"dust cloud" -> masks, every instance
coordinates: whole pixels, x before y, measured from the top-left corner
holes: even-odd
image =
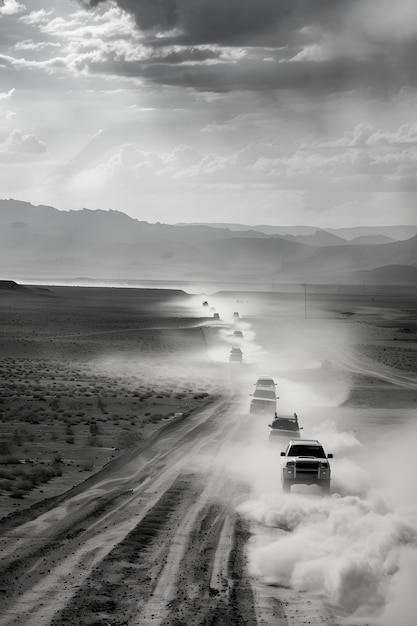
[[[341,616],[371,621],[379,626],[412,626],[417,607],[412,581],[417,580],[417,479],[413,468],[415,431],[401,431],[386,444],[376,433],[373,441],[362,444],[360,433],[339,428],[351,385],[351,375],[343,367],[354,343],[351,328],[329,320],[293,318],[286,310],[280,317],[262,313],[260,303],[228,302],[212,296],[204,307],[200,296],[190,300],[187,305],[193,316],[202,318],[199,324],[207,340],[206,353],[202,347],[180,357],[170,377],[197,386],[210,381],[214,388],[223,376],[223,385],[232,384],[241,413],[248,414],[251,391],[258,376],[268,374],[277,381],[278,414],[298,414],[303,438],[319,439],[327,453],[333,452],[331,496],[323,496],[317,486],[295,486],[289,495],[281,491],[280,452],[286,446],[268,442],[268,427],[273,415],[254,415],[248,425],[237,431],[236,440],[226,448],[219,462],[235,481],[247,484],[251,495],[241,499],[237,511],[252,522],[253,534],[248,553],[250,572],[268,585],[288,587],[301,592],[318,595],[334,606]],[[166,377],[166,367],[158,359],[145,359],[149,377]],[[241,347],[244,356],[243,365],[228,365],[228,355],[233,344]],[[233,329],[243,330],[243,338],[233,338]],[[122,366],[112,359],[111,366],[121,373]],[[331,365],[323,368],[324,359]]]
[[[384,449],[380,446],[365,451],[353,433],[338,432],[335,424],[327,422],[312,429],[308,436],[316,437],[336,456],[332,461],[332,494],[324,497],[317,486],[295,486],[289,495],[281,491],[279,451],[285,446],[265,442],[267,435],[266,421],[256,424],[263,432],[263,441],[258,434],[251,433],[252,441],[243,449],[236,446],[229,455],[229,472],[250,484],[252,496],[239,504],[238,511],[253,522],[254,533],[249,548],[250,572],[267,584],[292,588],[298,591],[319,595],[340,609],[340,614],[369,619],[382,626],[412,626],[411,615],[416,615],[415,584],[417,573],[417,503],[416,477],[413,471],[412,441],[416,440],[416,432],[407,432]]]
[[[277,381],[278,414],[298,413],[303,438],[319,439],[327,453],[333,452],[331,496],[323,496],[319,487],[296,485],[288,495],[281,491],[280,452],[286,444],[268,443],[268,424],[273,416],[254,416],[246,431],[225,453],[224,463],[233,478],[249,485],[251,495],[239,503],[237,511],[252,522],[253,535],[248,552],[250,572],[269,585],[288,587],[301,592],[318,595],[333,605],[340,616],[383,626],[413,626],[417,608],[414,583],[417,579],[417,476],[414,469],[416,430],[403,428],[386,443],[380,432],[363,446],[359,432],[348,431],[339,427],[351,386],[351,377],[339,364],[338,354],[352,354],[353,339],[350,330],[330,322],[267,318],[253,323],[253,343],[269,347],[255,367],[238,381],[240,397],[245,398],[258,375],[268,373]],[[322,368],[322,359],[330,359],[330,370]]]

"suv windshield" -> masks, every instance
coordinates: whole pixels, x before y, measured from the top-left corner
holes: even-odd
[[[299,430],[298,422],[296,420],[289,418],[276,418],[272,423],[272,425],[271,425],[273,429],[285,429],[295,431]]]
[[[326,458],[325,452],[321,446],[317,445],[295,444],[297,445],[292,445],[288,452],[287,456],[313,456],[319,458]]]
[[[271,390],[255,390],[253,397],[257,399],[267,399],[276,400],[276,396],[275,391]]]

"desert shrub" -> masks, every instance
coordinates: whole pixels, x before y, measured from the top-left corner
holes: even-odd
[[[86,460],[88,461],[84,461],[81,466],[81,471],[92,471],[94,466],[94,464],[92,460]]]
[[[21,446],[22,444],[22,437],[21,433],[17,430],[15,430],[13,434],[13,443],[18,446]]]
[[[32,489],[34,485],[33,480],[27,477],[20,477],[15,480],[13,487],[13,489],[21,490],[25,491],[29,491]]]
[[[11,450],[10,443],[9,441],[3,441],[5,440],[1,441],[0,442],[0,456],[8,456],[11,454]],[[0,457],[0,463],[1,462],[3,462],[1,459]]]
[[[27,496],[27,491],[22,490],[15,487],[12,487],[10,495],[10,497],[21,499],[23,499],[26,494]]]
[[[95,435],[99,434],[99,427],[97,423],[95,422],[91,422],[89,428],[90,434],[93,436],[97,436]]]
[[[103,414],[107,413],[105,404],[102,398],[97,398],[97,405],[99,409],[100,409]]]
[[[14,455],[10,453],[10,454],[0,456],[0,464],[4,466],[5,465],[19,464],[19,459]],[[1,468],[0,471],[1,473]]]
[[[12,481],[8,479],[0,479],[0,490],[3,491],[7,491],[11,489],[12,485]]]
[[[74,432],[71,426],[72,425],[67,425],[65,430],[65,434],[68,435],[74,435]]]
[[[53,477],[58,477],[62,475],[63,471],[61,466],[60,465],[56,465],[52,468],[53,470]]]
[[[97,436],[91,435],[87,438],[87,445],[95,447],[101,447],[102,445],[100,441]]]
[[[124,431],[119,435],[118,442],[118,447],[123,449],[126,448],[133,447],[139,443],[143,438],[142,432],[128,431]]]
[[[65,440],[67,444],[74,444],[75,440],[75,437],[73,436],[67,436]]]
[[[58,463],[62,463],[62,457],[61,453],[55,453],[52,459],[52,461],[54,464]]]
[[[33,393],[33,398],[40,401],[46,401],[46,400],[45,396],[40,394],[41,393],[35,393],[34,395]]]
[[[14,468],[6,467],[0,467],[0,479],[5,479],[12,480],[15,478],[16,474]]]
[[[68,401],[68,403],[69,409],[74,412],[79,411],[81,408],[81,404],[76,400],[72,399]]]

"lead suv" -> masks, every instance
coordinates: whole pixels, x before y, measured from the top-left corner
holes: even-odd
[[[333,458],[332,454],[326,454],[321,444],[316,440],[299,439],[297,440],[291,440],[288,444],[285,452],[281,452],[282,462],[282,486],[284,492],[289,492],[293,484],[316,484],[321,487],[324,493],[330,493],[330,485],[331,471],[328,459]]]

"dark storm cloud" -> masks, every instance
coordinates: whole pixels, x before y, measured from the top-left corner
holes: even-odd
[[[171,53],[166,56],[152,57],[144,61],[128,61],[113,59],[105,63],[90,63],[90,68],[97,73],[115,73],[120,76],[131,77],[140,76],[158,84],[180,87],[190,87],[203,91],[224,92],[251,89],[258,91],[279,90],[294,90],[322,94],[365,89],[381,97],[389,97],[392,92],[401,89],[403,76],[398,74],[395,67],[388,67],[382,62],[359,61],[343,58],[318,63],[306,61],[279,63],[256,60],[245,60],[232,63],[212,63],[204,64],[183,62],[196,57],[185,50],[183,52]],[[409,77],[408,84],[413,86],[417,85],[417,76]]]
[[[159,84],[215,91],[295,89],[326,93],[344,92],[354,90],[369,91],[368,95],[390,96],[406,85],[414,87],[416,83],[415,62],[417,30],[407,26],[415,15],[407,0],[402,0],[394,6],[383,0],[379,11],[377,1],[369,0],[117,0],[118,6],[133,16],[141,33],[141,44],[147,51],[140,59],[109,57],[102,63],[84,63],[96,72],[143,78]],[[93,8],[106,0],[80,0],[85,5]],[[390,29],[391,20],[395,20],[395,28]]]
[[[358,0],[117,0],[118,6],[133,15],[140,29],[149,34],[176,31],[175,39],[176,43],[219,43],[225,45],[254,45],[262,43],[264,45],[284,45],[303,28],[311,25],[331,22],[338,19],[339,12]],[[84,0],[84,4],[95,6],[105,0]],[[301,36],[304,40],[309,36],[305,33]]]

